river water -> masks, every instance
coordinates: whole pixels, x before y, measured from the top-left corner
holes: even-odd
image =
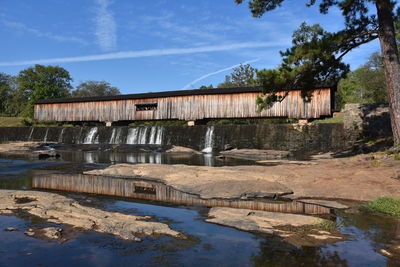
[[[89,232],[70,232],[70,237],[66,242],[46,241],[27,236],[23,233],[28,229],[55,225],[50,223],[29,217],[0,215],[0,266],[215,266],[399,266],[400,262],[386,257],[377,252],[393,240],[396,229],[396,223],[393,219],[367,215],[340,213],[336,219],[341,226],[340,231],[351,236],[347,241],[315,247],[297,246],[286,243],[275,237],[241,231],[231,228],[204,222],[207,211],[205,207],[186,206],[126,198],[58,191],[52,191],[74,198],[83,204],[103,209],[137,215],[151,215],[156,220],[166,223],[173,229],[180,231],[189,236],[189,240],[181,240],[166,236],[142,238],[142,242],[125,241],[111,235]],[[149,152],[145,153],[122,153],[117,157],[105,152],[89,152],[94,155],[91,160],[81,152],[73,153],[61,153],[61,159],[42,161],[28,159],[0,158],[0,188],[13,189],[32,189],[32,181],[37,173],[45,172],[64,173],[76,172],[105,166],[111,162],[172,163],[183,163],[201,165],[222,165],[251,164],[246,161],[237,161],[221,162],[211,156],[211,163],[204,160],[204,155],[176,158],[160,153]],[[2,231],[7,227],[17,227],[18,231]],[[67,233],[69,227],[61,226]]]

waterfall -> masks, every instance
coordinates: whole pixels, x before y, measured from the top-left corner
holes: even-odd
[[[127,139],[127,144],[138,144],[138,134],[139,128],[135,128],[137,127],[133,128],[130,128],[128,132]]]
[[[160,126],[161,127],[157,127],[157,133],[155,141],[155,144],[160,145],[162,144],[162,140],[164,129],[164,127]]]
[[[110,136],[109,144],[115,144],[116,130],[116,128],[113,128],[112,131],[111,138]]]
[[[63,139],[63,135],[65,130],[65,128],[62,128],[61,132],[58,138],[58,143],[62,143]]]
[[[150,139],[149,140],[149,144],[154,144],[161,145],[162,143],[163,127],[155,126],[154,125],[151,129]]]
[[[154,144],[155,142],[156,135],[157,129],[157,127],[151,127],[151,131],[149,141],[148,143],[150,144]]]
[[[43,141],[43,142],[47,142],[49,128],[47,128],[45,134]]]
[[[213,147],[214,139],[213,141],[214,135],[214,126],[208,126],[207,129],[205,137],[204,150],[203,148],[202,152],[207,153],[211,153],[213,149]]]
[[[149,127],[148,126],[144,127],[137,127],[129,129],[127,139],[127,144],[155,144],[160,145],[162,144],[162,140],[163,132],[164,128],[159,126],[153,126]]]
[[[32,138],[35,127],[31,127],[31,129],[28,139],[28,141],[32,141]]]
[[[85,138],[84,140],[84,144],[94,144],[98,143],[98,137],[97,133],[98,129],[97,127],[92,127],[94,128],[91,128],[89,132]]]
[[[147,135],[148,127],[143,127],[145,128],[140,128],[139,137],[139,144],[147,144]]]
[[[121,143],[121,139],[122,129],[120,128],[113,128],[111,136],[109,142],[109,144],[119,144]]]

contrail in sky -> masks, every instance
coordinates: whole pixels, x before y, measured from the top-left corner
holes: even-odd
[[[198,82],[204,79],[213,75],[219,74],[219,73],[227,71],[240,66],[241,64],[246,65],[244,64],[248,64],[259,61],[261,59],[257,58],[259,59],[255,59],[251,60],[238,64],[222,69],[218,70],[217,71],[206,74],[194,80],[183,87],[182,90],[183,90],[187,89],[191,87]]]
[[[19,61],[12,61],[0,62],[0,66],[18,66],[38,64],[47,64],[62,63],[81,62],[94,61],[107,60],[120,59],[133,58],[150,57],[172,55],[179,55],[199,53],[212,52],[225,51],[238,49],[253,48],[278,47],[282,45],[282,42],[247,42],[243,43],[235,43],[223,45],[217,45],[197,47],[187,48],[156,49],[146,50],[128,51],[99,54],[85,56],[69,57],[64,57],[43,59]]]

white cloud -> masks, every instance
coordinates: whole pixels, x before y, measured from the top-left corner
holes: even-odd
[[[209,73],[202,76],[194,80],[183,87],[182,90],[188,89],[198,82],[204,79],[217,74],[227,71],[240,66],[242,64],[244,65],[259,61],[261,59],[254,59],[252,60],[251,60],[238,64],[225,68]]]
[[[95,0],[97,6],[95,10],[96,15],[94,20],[96,28],[95,32],[96,38],[97,36],[97,41],[100,47],[104,51],[110,51],[115,49],[117,45],[117,41],[116,24],[113,14],[109,9],[110,4],[109,0]]]
[[[22,23],[14,21],[6,20],[1,20],[1,23],[5,26],[15,31],[29,33],[37,37],[50,39],[61,42],[73,42],[85,45],[89,44],[84,40],[80,38],[72,36],[59,35],[48,32],[43,32],[33,28],[29,27]]]
[[[282,44],[278,42],[253,42],[235,43],[219,45],[206,46],[187,48],[156,49],[133,51],[127,51],[110,53],[75,57],[66,57],[43,59],[20,61],[16,61],[0,62],[0,66],[17,66],[37,64],[47,64],[60,63],[81,62],[107,60],[120,59],[133,58],[150,57],[172,55],[179,55],[211,52],[226,51],[238,49],[243,49],[267,47],[278,47]]]

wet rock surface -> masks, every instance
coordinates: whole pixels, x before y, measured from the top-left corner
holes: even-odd
[[[325,219],[309,216],[294,214],[271,212],[229,208],[219,207],[215,207],[210,209],[208,214],[209,218],[205,220],[209,222],[232,227],[242,230],[258,232],[276,235],[291,243],[298,244],[318,245],[324,243],[343,241],[344,237],[337,233],[333,233],[319,229],[319,225],[323,224],[327,222]],[[305,231],[304,227],[308,227]]]
[[[184,237],[180,233],[170,229],[168,225],[162,223],[146,221],[151,218],[147,216],[136,216],[102,210],[90,207],[83,206],[74,200],[57,194],[44,192],[32,191],[6,190],[0,190],[0,214],[12,214],[15,212],[22,211],[34,216],[44,219],[52,223],[72,225],[70,226],[85,230],[93,230],[98,232],[112,234],[127,240],[140,241],[140,236],[147,236],[164,234],[176,237]],[[61,236],[61,232],[57,228],[50,227],[41,230],[43,235],[51,239]],[[28,230],[26,234],[30,236],[35,235],[35,231]]]

